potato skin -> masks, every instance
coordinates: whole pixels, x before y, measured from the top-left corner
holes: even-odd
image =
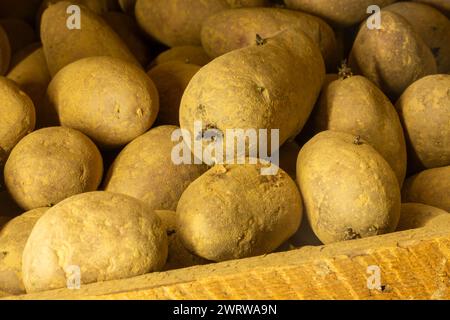
[[[168,249],[167,236],[159,218],[152,210],[136,199],[123,195],[106,192],[93,192],[79,195],[69,198],[47,211],[36,224],[24,248],[22,272],[25,289],[29,293],[66,287],[67,267],[72,266],[79,266],[81,271],[81,283],[85,284],[101,281],[129,278],[149,272],[161,270],[165,264]]]
[[[412,0],[412,1],[426,4],[434,7],[439,10],[443,13],[450,19],[450,2],[449,2],[446,0]]]
[[[208,168],[204,165],[177,165],[172,162],[171,154],[174,147],[178,142],[171,142],[171,136],[173,131],[180,128],[173,126],[161,126],[151,130],[133,141],[124,148],[112,165],[105,180],[104,189],[107,191],[125,194],[136,198],[146,203],[151,209],[160,210],[175,210],[179,199],[187,186],[204,173]]]
[[[401,186],[405,177],[407,164],[406,144],[400,119],[393,105],[380,89],[367,78],[360,76],[352,76],[348,78],[335,80],[322,89],[322,93],[315,112],[314,119],[317,129],[321,131],[330,130],[344,132],[361,137],[372,145],[385,159],[393,169]]]
[[[319,18],[297,11],[275,8],[246,8],[237,10],[228,10],[222,11],[208,18],[203,24],[201,34],[202,44],[208,54],[212,57],[218,57],[228,52],[254,44],[256,35],[257,34],[264,38],[269,38],[290,27],[298,28],[312,38],[321,51],[327,66],[334,67],[337,62],[336,57],[337,44],[333,30],[324,22]]]
[[[208,260],[215,261],[222,261],[247,257],[270,253],[276,249],[298,230],[302,216],[302,200],[298,189],[294,182],[281,168],[276,175],[262,176],[260,171],[263,165],[242,164],[240,165],[216,165],[191,184],[182,195],[177,208],[179,232],[184,246],[191,252]]]
[[[423,171],[407,179],[402,189],[402,202],[413,202],[420,203],[436,207],[450,212],[450,166],[446,166],[444,167],[429,169]]]
[[[0,250],[4,257],[0,261],[0,290],[14,295],[25,294],[25,289],[22,280],[22,254],[27,240],[35,224],[49,208],[39,208],[27,212],[13,219],[0,229]]]
[[[26,210],[51,206],[75,194],[96,190],[101,181],[103,170],[102,156],[92,141],[80,132],[69,128],[61,127],[53,127],[39,130],[32,133],[21,140],[12,151],[6,163],[4,172],[6,188],[19,206]]]
[[[297,179],[304,201],[307,216],[317,237],[325,244],[341,241],[367,237],[395,231],[400,215],[400,190],[395,174],[389,165],[379,153],[364,140],[355,145],[355,135],[333,131],[323,131],[305,144],[299,154],[297,165]]]
[[[397,1],[395,0],[336,0],[332,1],[328,0],[284,0],[287,7],[291,9],[295,9],[304,11],[320,17],[328,21],[337,26],[344,27],[348,27],[358,23],[368,16],[367,9],[370,5],[378,5],[379,7],[383,7]]]
[[[398,101],[396,107],[400,115],[410,148],[411,165],[420,168],[432,168],[450,165],[450,98],[449,94],[450,82],[450,76],[445,74],[428,76],[423,78],[410,85]]]
[[[0,76],[5,74],[8,70],[11,57],[11,49],[8,37],[4,29],[0,25]]]
[[[151,67],[164,63],[168,62],[175,61],[203,66],[210,62],[212,60],[201,46],[178,46],[169,49],[165,51],[158,55],[152,63]]]
[[[369,30],[365,24],[362,24],[353,46],[350,56],[350,65],[355,72],[363,75],[379,86],[386,95],[393,99],[397,99],[410,84],[419,79],[428,75],[437,73],[437,67],[436,62],[432,53],[420,36],[415,32],[413,28],[404,18],[397,14],[389,11],[381,10],[381,29]]]
[[[450,215],[447,211],[434,207],[418,203],[401,203],[401,214],[399,223],[396,231],[401,231],[425,227],[431,224],[437,219],[434,218],[444,215],[448,215],[449,219]]]
[[[69,30],[67,27],[67,15],[66,10],[70,3],[66,1],[62,1],[55,4],[46,9],[42,17],[41,30],[41,38],[50,73],[53,76],[64,67],[73,62],[87,57],[102,56],[109,56],[118,58],[133,63],[139,67],[139,63],[119,36],[107,25],[105,21],[84,6],[80,6],[82,21],[82,26],[80,30]]]
[[[96,142],[101,148],[113,148],[124,145],[147,131],[155,121],[159,108],[159,99],[157,90],[153,82],[141,69],[130,63],[116,58],[104,57],[87,58],[74,62],[63,69],[54,77],[47,90],[46,109],[48,119],[56,117],[62,125],[76,129],[86,134]]]

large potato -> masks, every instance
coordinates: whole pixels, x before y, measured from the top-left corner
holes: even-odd
[[[208,260],[217,261],[236,259],[270,253],[277,248],[296,232],[300,224],[302,216],[302,200],[298,189],[293,180],[281,168],[276,175],[261,175],[260,171],[263,164],[245,164],[241,165],[216,165],[190,185],[183,194],[177,208],[179,231],[183,243],[189,251]]]
[[[168,62],[176,61],[203,66],[210,62],[212,60],[201,46],[177,46],[179,47],[174,47],[167,50],[158,55],[152,63],[152,67],[153,66]]]
[[[119,58],[132,63],[139,65],[139,63],[119,36],[107,25],[105,21],[84,6],[80,6],[81,12],[81,28],[72,30],[67,27],[68,16],[66,12],[67,8],[71,5],[70,2],[64,1],[55,4],[46,9],[42,17],[41,30],[41,38],[50,73],[54,76],[57,72],[67,65],[82,58],[98,56],[109,56]]]
[[[6,163],[4,172],[6,187],[16,202],[25,210],[51,206],[75,194],[96,190],[101,181],[103,170],[102,156],[92,141],[80,132],[69,128],[59,127],[53,127],[35,131],[24,138],[15,146]]]
[[[23,253],[22,270],[24,284],[27,292],[34,292],[66,287],[72,276],[76,275],[74,267],[79,269],[80,280],[81,284],[127,278],[162,269],[166,261],[168,248],[167,235],[158,216],[141,202],[128,196],[104,192],[95,192],[78,195],[70,198],[50,209],[37,222],[27,242]]]
[[[394,172],[384,158],[371,146],[365,141],[361,140],[350,134],[333,131],[324,131],[313,138],[303,147],[299,154],[297,166],[297,178],[304,201],[307,217],[316,235],[324,244],[378,235],[395,231],[400,215],[400,188]]]
[[[441,217],[443,215],[447,215],[450,219],[450,215],[447,211],[434,207],[418,203],[402,203],[401,208],[401,214],[399,223],[397,227],[397,231],[407,230],[429,226],[431,224],[435,223],[437,217]]]
[[[228,10],[222,11],[212,16],[205,21],[203,25],[201,34],[202,44],[208,54],[212,57],[217,57],[231,51],[251,45],[255,43],[255,39],[257,34],[263,38],[268,38],[272,37],[281,31],[291,27],[297,28],[305,33],[314,41],[321,51],[327,66],[331,67],[335,67],[336,62],[336,40],[333,30],[324,22],[319,18],[303,13],[290,10],[275,8],[247,8],[236,10]]]
[[[0,25],[0,76],[6,73],[9,67],[9,65],[11,57],[11,48],[8,37],[4,29]]]
[[[17,19],[0,19],[0,26],[2,26],[8,36],[11,48],[11,54],[13,55],[20,50],[37,41],[37,38],[32,27],[25,22],[21,20]]]
[[[48,88],[46,107],[47,117],[51,119],[56,117],[62,125],[76,129],[86,134],[102,147],[107,148],[113,148],[124,145],[147,131],[155,121],[159,108],[159,96],[154,84],[144,71],[132,64],[120,59],[105,56],[86,58],[75,62],[62,69],[53,79]]]
[[[128,144],[118,156],[112,165],[105,180],[105,190],[107,191],[125,194],[141,200],[147,204],[151,209],[162,210],[175,210],[179,199],[184,191],[190,184],[207,170],[206,166],[202,165],[174,164],[172,157],[172,152],[177,143],[172,141],[171,137],[173,132],[180,129],[174,126],[162,126],[153,129]]]
[[[422,3],[427,4],[436,8],[445,14],[446,14],[447,17],[450,18],[450,2],[447,0],[411,0],[413,1]]]
[[[331,130],[345,132],[362,138],[368,142],[381,154],[394,170],[400,185],[402,184],[406,173],[407,159],[405,139],[402,126],[395,108],[389,100],[378,87],[366,78],[361,76],[353,76],[346,78],[341,78],[330,83],[322,89],[322,93],[315,114],[315,121],[318,131]]]
[[[450,75],[443,75],[436,75],[428,76],[417,81],[407,88],[399,100],[396,105],[401,117],[410,148],[411,165],[421,168],[432,168],[450,165]]]
[[[413,202],[420,203],[436,207],[450,212],[450,166],[446,166],[444,167],[436,168],[425,170],[411,177],[406,180],[402,190],[402,198],[403,202]]]
[[[38,208],[25,213],[7,223],[0,231],[0,290],[12,294],[24,294],[25,290],[22,279],[22,254],[29,236],[35,224],[39,219],[49,208]]]
[[[376,84],[382,89],[385,94],[394,99],[398,98],[408,86],[418,79],[428,75],[437,73],[437,66],[433,54],[424,41],[415,31],[413,27],[401,16],[393,12],[381,10],[381,29],[369,29],[366,24],[362,24],[353,46],[350,56],[350,65],[355,72],[363,75]]]

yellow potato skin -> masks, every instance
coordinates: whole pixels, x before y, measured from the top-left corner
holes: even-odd
[[[172,133],[179,128],[174,126],[161,126],[152,129],[145,134],[139,137],[126,146],[118,156],[110,168],[104,184],[104,189],[107,191],[125,194],[141,200],[154,210],[175,210],[179,199],[186,188],[196,179],[204,173],[208,168],[204,165],[189,165],[185,164],[177,165],[172,162],[172,151],[174,147],[179,142],[172,142],[171,137]]]
[[[4,227],[0,229],[0,251],[3,256],[0,260],[0,291],[7,292],[12,295],[25,294],[25,289],[22,280],[22,254],[27,240],[35,224],[49,208],[39,208],[27,212],[15,218],[7,223]]]
[[[197,65],[204,66],[212,60],[201,46],[178,46],[169,49],[165,51],[158,55],[152,63],[151,66],[152,67],[168,62],[175,61]]]
[[[68,274],[66,273],[69,266],[79,266],[81,273],[81,285],[95,282],[129,278],[162,269],[166,261],[168,248],[167,235],[158,216],[141,202],[128,196],[106,192],[91,192],[69,198],[47,211],[39,220],[33,229],[24,249],[22,270],[23,280],[27,293],[42,291],[66,287]]]
[[[67,28],[67,22],[68,16],[66,12],[68,6],[70,6],[70,2],[62,1],[51,6],[43,12],[41,26],[41,38],[49,70],[53,77],[59,70],[71,63],[86,57],[103,56],[115,57],[135,64],[139,67],[139,63],[119,36],[107,25],[105,21],[84,6],[80,6],[81,12],[81,29],[71,30]]]
[[[324,244],[384,234],[395,230],[400,217],[400,188],[393,170],[380,154],[364,140],[355,143],[355,135],[333,131],[323,131],[305,144],[299,154],[297,165],[297,179],[304,201],[307,217],[315,234]]]
[[[450,19],[450,2],[449,2],[446,0],[412,0],[412,1],[426,4],[434,7],[439,10],[443,13]]]
[[[420,168],[432,168],[450,165],[450,99],[449,95],[450,81],[450,75],[441,74],[428,76],[421,79],[409,86],[398,101],[396,107],[399,112],[408,141],[410,149],[409,153],[410,157],[411,165]]]
[[[199,256],[212,261],[222,261],[242,258],[270,253],[276,249],[293,235],[300,225],[302,214],[302,200],[296,184],[281,168],[276,175],[261,175],[260,169],[265,165],[240,164],[242,165],[216,165],[191,184],[183,194],[177,207],[178,221],[178,228],[182,242],[187,249]]]
[[[406,146],[403,130],[398,114],[390,101],[376,85],[366,78],[361,76],[352,76],[345,79],[338,79],[330,83],[322,89],[322,93],[315,111],[314,119],[316,127],[319,131],[331,130],[349,133],[355,136],[359,136],[371,144],[385,159],[393,169],[401,186],[406,174],[407,161]]]
[[[73,129],[61,127],[54,127],[38,130],[28,135],[18,143],[11,153],[6,163],[4,173],[6,186],[10,194],[20,207],[26,210],[51,206],[75,194],[96,190],[101,181],[103,170],[103,164],[101,155],[97,148],[91,140],[81,133]]]
[[[144,71],[132,64],[116,58],[104,57],[87,58],[74,62],[63,69],[54,77],[47,90],[45,108],[47,118],[60,123],[64,126],[76,129],[87,135],[103,148],[115,148],[126,144],[147,131],[155,121],[159,110],[159,98],[157,90],[153,82]]]
[[[434,168],[425,170],[407,179],[402,189],[402,202],[413,202],[420,203],[436,207],[450,212],[450,166],[444,166],[446,167]]]
[[[437,222],[437,217],[441,217],[444,215],[449,216],[446,218],[450,218],[450,214],[446,211],[435,207],[418,203],[402,203],[401,208],[401,214],[399,222],[396,231],[401,231],[430,226],[429,225]]]
[[[8,37],[4,29],[0,25],[0,76],[5,74],[8,70],[11,57],[11,48]]]

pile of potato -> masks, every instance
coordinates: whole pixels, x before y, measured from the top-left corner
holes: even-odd
[[[420,0],[400,2],[393,0],[217,0],[202,1],[194,0],[0,0],[0,294],[20,294],[67,287],[74,266],[79,268],[82,284],[126,278],[153,272],[267,254],[287,248],[334,243],[426,226],[450,215],[450,4],[449,0]],[[279,151],[280,169],[270,176],[261,173],[273,164],[263,161],[240,163],[202,163],[189,152],[190,165],[173,162],[174,132],[183,128],[183,136],[199,140],[201,150],[210,147],[211,141],[193,131],[196,121],[227,136],[229,129],[279,129]],[[372,5],[382,7],[379,28],[369,28],[367,8]]]

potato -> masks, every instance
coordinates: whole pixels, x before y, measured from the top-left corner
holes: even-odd
[[[158,55],[151,65],[152,67],[167,62],[176,61],[203,66],[210,62],[211,58],[207,54],[201,46],[178,46],[167,50]]]
[[[446,166],[444,167],[436,168],[425,170],[411,177],[406,180],[402,190],[402,202],[413,202],[420,203],[436,207],[450,212],[450,166]]]
[[[135,11],[137,22],[148,35],[168,46],[201,45],[200,36],[201,26],[204,20],[215,13],[233,7],[236,1],[212,0],[207,1],[189,0],[169,0],[165,1],[155,0],[136,0]],[[258,6],[266,4],[266,0],[254,0],[250,1],[241,2],[241,6]]]
[[[105,21],[84,6],[80,6],[81,12],[81,29],[68,29],[67,24],[68,16],[66,12],[71,3],[63,1],[55,4],[46,9],[42,17],[41,30],[41,38],[50,73],[53,77],[60,70],[67,65],[83,58],[98,56],[109,56],[119,58],[132,63],[139,65],[139,63],[122,40],[105,22]]]
[[[288,8],[301,10],[323,18],[340,27],[349,27],[363,20],[368,15],[367,10],[369,6],[374,5],[381,7],[388,5],[396,1],[397,0],[332,0],[334,1],[326,0],[284,0]]]
[[[7,292],[12,295],[25,294],[25,289],[22,280],[22,254],[28,238],[35,224],[49,208],[38,208],[25,213],[18,217],[12,220],[0,230],[0,291]]]
[[[201,121],[204,130],[212,128],[223,133],[225,142],[228,138],[227,129],[279,129],[279,144],[281,145],[290,138],[294,138],[301,130],[310,114],[318,95],[325,76],[325,67],[319,49],[310,38],[298,29],[289,29],[272,38],[266,39],[259,45],[255,45],[230,52],[214,60],[199,71],[190,82],[182,98],[180,110],[180,120],[181,128],[190,132],[191,137],[198,137],[193,128],[196,121]],[[202,143],[206,148],[212,143],[203,136]],[[257,149],[251,140],[247,150]]]
[[[21,139],[27,134],[34,130],[35,124],[35,111],[33,103],[29,97],[12,81],[6,78],[0,76],[0,95],[1,99],[0,108],[0,158],[4,158]]]
[[[158,93],[152,80],[139,68],[132,64],[120,59],[109,57],[90,57],[75,62],[62,69],[53,79],[48,88],[45,108],[49,119],[56,118],[62,125],[76,129],[84,133],[94,140],[98,145],[104,148],[115,148],[126,144],[147,131],[155,121],[159,108],[159,100]]]
[[[320,131],[330,130],[344,132],[360,137],[365,140],[381,154],[394,171],[401,186],[405,177],[407,162],[406,145],[402,126],[394,106],[378,87],[365,77],[361,76],[343,76],[339,79],[334,81],[323,89],[314,117],[316,128]]]
[[[355,135],[334,131],[324,131],[313,138],[302,148],[299,154],[297,166],[297,179],[304,201],[307,217],[315,234],[324,244],[378,235],[395,231],[400,215],[400,192],[399,185],[394,172],[384,158],[371,146],[365,140],[355,139]]]
[[[173,211],[161,210],[156,211],[156,213],[160,218],[168,236],[169,248],[167,261],[164,270],[171,270],[185,268],[197,265],[202,265],[207,264],[212,262],[196,256],[188,251],[183,245],[181,241],[179,236],[177,224],[178,218],[176,212]]]
[[[413,1],[422,3],[427,4],[436,8],[446,15],[450,20],[450,2],[447,0],[411,0]]]
[[[362,74],[381,88],[386,95],[393,99],[398,98],[408,86],[418,79],[428,75],[437,73],[437,67],[436,62],[432,53],[420,36],[415,32],[413,27],[401,16],[393,12],[381,10],[381,30],[375,29],[371,30],[364,24],[361,26],[350,55],[350,65],[356,74]]]
[[[106,192],[93,192],[74,196],[49,209],[39,220],[32,231],[24,250],[22,271],[25,288],[28,293],[54,289],[66,287],[68,282],[77,274],[73,271],[78,268],[81,284],[127,278],[162,269],[166,261],[168,248],[167,236],[159,218],[152,210],[136,199],[123,195]]]
[[[450,21],[442,14],[437,10],[431,7],[419,3],[399,2],[385,8],[385,10],[395,12],[407,20],[413,28],[422,38],[433,53],[436,59],[437,65],[437,69],[439,73],[450,73]]]
[[[178,221],[178,227],[181,239],[186,248],[197,255],[211,261],[223,261],[271,253],[294,234],[300,225],[302,214],[302,200],[297,187],[292,179],[281,168],[276,175],[261,175],[260,170],[267,165],[259,163],[255,165],[251,164],[235,165],[216,165],[191,184],[183,194],[177,207]]]
[[[32,22],[36,12],[42,0],[0,0],[0,18],[14,18],[26,20],[29,22]]]
[[[429,168],[440,167],[450,165],[450,75],[443,75],[434,75],[425,77],[417,81],[407,88],[399,100],[396,105],[400,115],[410,147],[410,156],[412,166],[423,168]]]
[[[5,31],[1,25],[0,27],[0,76],[5,74],[7,71],[9,67],[11,56],[11,49],[8,37]]]
[[[172,157],[172,152],[177,142],[172,142],[171,137],[173,132],[180,128],[173,126],[162,126],[153,129],[136,139],[126,146],[116,159],[112,165],[105,180],[104,189],[107,191],[125,194],[136,198],[146,203],[151,209],[160,210],[175,210],[179,199],[184,191],[190,184],[207,170],[206,166],[202,165],[196,165],[174,164]]]
[[[177,61],[171,61],[158,65],[150,70],[148,75],[154,82],[160,97],[160,108],[157,120],[158,124],[179,125],[179,112],[181,100],[187,86],[194,75],[199,71],[201,67],[196,65]]]
[[[304,13],[289,10],[274,8],[246,8],[248,9],[230,10],[222,11],[210,17],[204,22],[201,33],[202,44],[208,54],[212,57],[217,57],[231,51],[254,44],[255,38],[257,34],[263,38],[269,38],[290,27],[295,27],[302,31],[312,38],[321,51],[327,66],[334,67],[337,61],[336,51],[337,45],[333,30],[324,22],[320,19]]]
[[[101,181],[103,170],[103,166],[101,154],[91,140],[81,133],[73,129],[61,127],[52,127],[35,131],[24,138],[15,146],[6,163],[4,173],[6,186],[13,199],[25,210],[52,206],[73,195],[96,190]]]
[[[402,203],[401,208],[401,214],[399,223],[397,227],[397,231],[401,231],[406,230],[424,227],[426,227],[434,222],[436,218],[446,214],[450,219],[450,215],[447,211],[434,207],[418,203]]]
[[[11,48],[11,54],[13,55],[20,50],[37,41],[37,38],[32,27],[22,20],[16,19],[1,19],[0,24],[8,36]]]

